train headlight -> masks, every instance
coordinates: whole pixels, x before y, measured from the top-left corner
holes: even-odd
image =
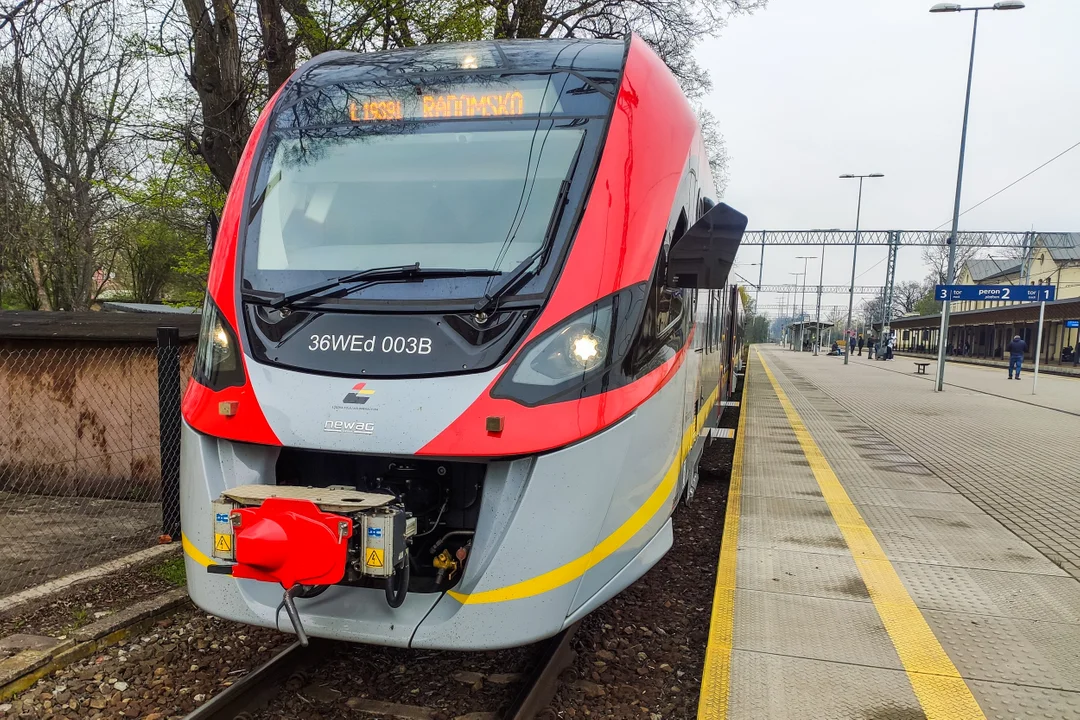
[[[232,329],[222,315],[207,293],[202,313],[199,342],[193,369],[193,378],[201,384],[213,390],[218,391],[231,386],[242,386],[245,380],[238,341]]]
[[[619,385],[629,379],[620,366],[629,349],[643,304],[643,288],[634,286],[593,303],[533,339],[517,355],[491,391],[492,397],[511,399],[530,406],[576,398],[598,393]]]
[[[608,355],[608,341],[611,329],[611,303],[597,304],[567,322],[523,352],[523,356],[511,374],[511,382],[552,387],[567,381],[578,380],[585,374],[603,364],[604,360]]]
[[[571,344],[571,357],[585,368],[591,367],[600,363],[603,358],[603,350],[600,339],[586,330],[572,339]]]

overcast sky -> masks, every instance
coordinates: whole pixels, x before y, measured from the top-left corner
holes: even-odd
[[[727,203],[749,216],[749,229],[854,228],[858,180],[838,180],[838,174],[881,172],[885,178],[864,181],[862,229],[934,229],[951,219],[973,12],[929,14],[932,0],[770,0],[765,11],[733,18],[721,38],[703,43],[695,55],[711,73],[714,87],[705,104],[719,119],[730,157]],[[969,208],[1080,140],[1080,0],[1027,0],[1023,11],[980,11],[961,209]],[[1076,148],[1019,184],[959,219],[961,230],[1080,231],[1080,148]],[[821,255],[821,247],[766,248],[763,283],[788,283],[803,264],[795,255]],[[867,247],[859,251],[857,284],[878,285],[884,282],[884,249]],[[825,284],[847,285],[851,269],[851,247],[834,247],[826,250]],[[920,279],[926,274],[917,247],[900,250],[897,279]],[[736,271],[756,283],[759,247],[741,250]],[[762,295],[760,305],[775,318],[779,295]],[[846,305],[846,294],[824,298],[824,305]],[[810,283],[817,284],[817,261],[810,261]]]

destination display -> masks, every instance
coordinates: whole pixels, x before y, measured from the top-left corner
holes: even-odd
[[[537,115],[559,111],[559,92],[552,84],[552,76],[496,76],[480,79],[433,83],[427,85],[403,83],[397,87],[384,87],[377,90],[369,86],[345,87],[344,109],[350,121],[355,123],[412,120],[432,120],[466,118],[508,118]]]
[[[1056,286],[1050,285],[935,285],[935,299],[939,301],[990,301],[1027,302],[1054,301],[1056,296]]]
[[[415,96],[419,101],[413,100],[407,104],[401,100],[384,98],[349,102],[349,118],[354,122],[411,119],[427,119],[518,116],[526,114],[526,98],[520,90],[510,90],[505,92],[481,94],[471,93],[452,93]]]

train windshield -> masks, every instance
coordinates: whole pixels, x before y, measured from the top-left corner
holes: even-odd
[[[478,277],[364,289],[364,296],[417,297],[435,292],[460,297],[480,296],[495,273],[509,273],[553,241],[557,205],[565,201],[573,170],[579,161],[588,123],[570,119],[555,80],[567,83],[571,75],[488,78],[483,83],[454,81],[438,86],[408,83],[389,88],[335,86],[312,93],[281,114],[265,146],[259,179],[254,189],[245,246],[244,275],[249,287],[281,292],[318,279],[371,268],[419,264],[422,269],[476,269]]]

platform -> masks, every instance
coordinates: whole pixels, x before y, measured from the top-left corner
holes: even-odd
[[[842,363],[842,358],[789,352],[774,346],[755,346],[750,351],[698,718],[857,718],[863,720],[998,718],[1080,718],[1080,492],[1080,418],[1050,403],[1035,404],[955,385],[938,394],[924,377],[901,371],[910,361]]]

